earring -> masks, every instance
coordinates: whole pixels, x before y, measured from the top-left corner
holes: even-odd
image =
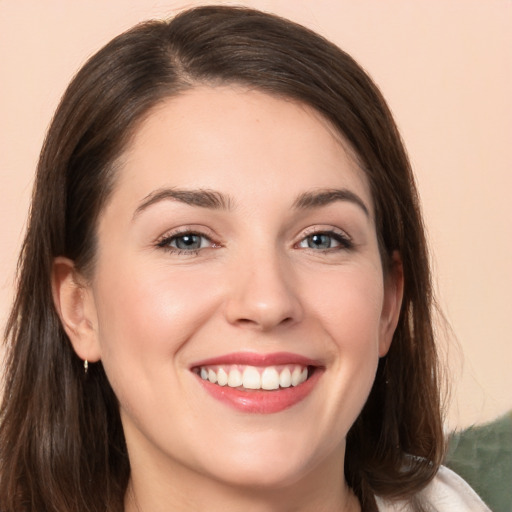
[[[88,360],[86,360],[88,359],[84,360],[84,371],[86,375],[88,372]]]

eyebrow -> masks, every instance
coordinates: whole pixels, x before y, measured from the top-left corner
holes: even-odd
[[[145,197],[135,211],[133,217],[134,218],[150,206],[154,204],[165,200],[169,200],[178,202],[193,206],[218,210],[229,210],[231,207],[231,202],[229,198],[219,192],[207,189],[189,190],[173,188],[164,188],[153,191]]]
[[[188,205],[217,210],[230,210],[232,206],[232,202],[229,197],[217,191],[206,189],[191,190],[187,189],[167,188],[155,190],[146,196],[134,212],[133,218],[152,205],[165,200],[180,202]],[[368,217],[370,216],[369,209],[361,198],[353,192],[347,189],[320,189],[322,190],[305,192],[299,195],[293,204],[293,208],[301,210],[313,209],[328,205],[338,201],[347,201],[352,203],[359,207]]]
[[[305,192],[298,197],[294,203],[294,208],[299,209],[313,209],[328,205],[337,201],[347,201],[352,203],[361,208],[367,217],[370,217],[369,209],[361,198],[353,192],[347,189],[324,189],[312,192]]]

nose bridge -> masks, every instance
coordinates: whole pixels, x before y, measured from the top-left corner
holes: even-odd
[[[294,323],[299,320],[302,314],[302,310],[297,291],[297,284],[294,279],[291,263],[278,247],[266,245],[264,249],[256,248],[248,254],[241,254],[236,258],[237,262],[233,266],[226,307],[227,320],[231,323],[263,330],[267,330],[284,323]]]

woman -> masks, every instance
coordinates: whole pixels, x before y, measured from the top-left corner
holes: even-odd
[[[444,501],[487,510],[469,488],[440,466],[443,450],[437,361],[431,322],[432,297],[424,234],[410,166],[391,115],[375,85],[349,56],[314,33],[287,21],[252,10],[223,7],[205,7],[184,12],[169,22],[147,22],[114,39],[86,64],[71,83],[52,122],[40,158],[28,230],[21,255],[18,292],[7,329],[8,351],[0,433],[0,507],[4,511],[315,510],[398,510],[404,503],[411,510],[428,510]]]

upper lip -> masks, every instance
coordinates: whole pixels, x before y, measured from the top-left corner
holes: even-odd
[[[286,352],[279,352],[263,354],[252,352],[236,352],[198,361],[191,365],[191,368],[219,365],[230,365],[228,364],[238,365],[255,366],[260,367],[293,364],[304,366],[322,366],[318,361],[298,354]]]

